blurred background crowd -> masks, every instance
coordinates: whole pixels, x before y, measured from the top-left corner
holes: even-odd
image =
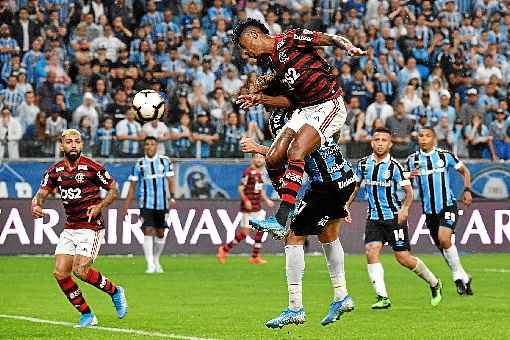
[[[393,130],[393,155],[400,158],[416,151],[416,132],[420,126],[434,125],[441,148],[450,149],[462,157],[510,160],[510,119],[508,115],[510,71],[510,16],[508,0],[435,0],[386,1],[370,0],[154,0],[0,0],[0,159],[15,159],[21,157],[59,157],[59,133],[68,126],[80,129],[84,140],[84,153],[98,157],[139,157],[143,152],[140,143],[146,135],[157,136],[161,151],[172,157],[202,158],[223,157],[243,157],[238,144],[242,136],[249,136],[262,143],[269,143],[270,137],[266,122],[268,113],[261,104],[244,111],[235,104],[236,95],[245,92],[256,76],[269,72],[266,66],[246,56],[231,44],[232,26],[249,16],[264,22],[274,35],[297,26],[342,35],[369,51],[366,57],[353,60],[336,47],[322,48],[318,51],[329,61],[342,86],[348,111],[348,122],[339,137],[348,157],[356,158],[367,154],[369,139],[374,128],[384,125]],[[159,91],[166,101],[166,114],[162,120],[140,125],[128,108],[135,92],[147,88]]]

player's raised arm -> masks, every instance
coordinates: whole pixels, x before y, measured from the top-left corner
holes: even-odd
[[[313,32],[318,37],[314,41],[314,46],[335,46],[339,47],[344,50],[350,55],[354,57],[360,57],[367,54],[367,51],[361,49],[357,47],[348,39],[342,36],[319,32]]]
[[[269,151],[270,148],[266,146],[257,143],[250,137],[243,137],[240,142],[241,149],[243,153],[257,153],[266,156]]]
[[[239,95],[236,101],[236,104],[240,105],[240,108],[245,109],[258,104],[261,104],[273,107],[274,108],[290,108],[291,104],[290,100],[284,96],[272,96],[260,93],[253,94]]]

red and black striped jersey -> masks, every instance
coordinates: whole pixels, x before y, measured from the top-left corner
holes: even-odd
[[[276,40],[271,58],[271,66],[281,84],[284,91],[283,95],[287,96],[296,107],[305,107],[321,103],[336,98],[343,93],[336,79],[332,73],[332,66],[327,63],[318,53],[314,47],[319,39],[317,32],[312,31],[305,29],[292,29],[275,36]]]
[[[71,169],[65,160],[59,161],[47,170],[42,180],[40,187],[51,192],[57,188],[63,203],[66,217],[65,229],[91,229],[95,230],[104,229],[101,213],[89,222],[87,212],[88,208],[101,202],[100,191],[100,187],[109,190],[113,181],[110,175],[102,165],[85,156],[80,156],[75,167]]]
[[[244,201],[241,201],[241,212],[256,212],[261,210],[261,197],[264,183],[261,171],[254,168],[250,166],[245,170],[241,179],[241,184],[244,188],[244,194],[249,201],[250,201],[252,205],[252,209],[247,209]]]

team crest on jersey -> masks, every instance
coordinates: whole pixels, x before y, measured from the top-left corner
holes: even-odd
[[[81,170],[87,171],[88,169],[87,165],[78,165],[78,168],[76,169]]]
[[[57,167],[55,171],[58,172],[63,172],[64,171],[64,167]]]
[[[289,59],[289,58],[285,52],[284,51],[280,51],[278,55],[280,63],[284,63],[288,61]]]
[[[443,160],[439,160],[437,163],[438,167],[444,167],[445,164]]]
[[[75,179],[77,183],[83,183],[85,178],[85,175],[82,173],[78,173],[75,175]]]
[[[386,170],[383,174],[383,178],[388,179],[391,177],[391,174],[389,170]]]

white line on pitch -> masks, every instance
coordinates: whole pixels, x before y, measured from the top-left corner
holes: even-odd
[[[506,273],[510,273],[510,269],[506,269],[492,268],[484,268],[486,269],[481,270],[485,272],[489,272]]]
[[[132,334],[136,335],[153,337],[168,338],[188,340],[212,340],[214,339],[188,336],[156,332],[151,332],[142,330],[123,328],[116,328],[108,327],[95,326],[89,328],[91,329],[111,332]],[[27,321],[35,323],[40,323],[56,325],[71,327],[76,327],[76,324],[68,322],[60,321],[46,320],[37,318],[22,316],[14,315],[10,315],[0,314],[0,318]]]

